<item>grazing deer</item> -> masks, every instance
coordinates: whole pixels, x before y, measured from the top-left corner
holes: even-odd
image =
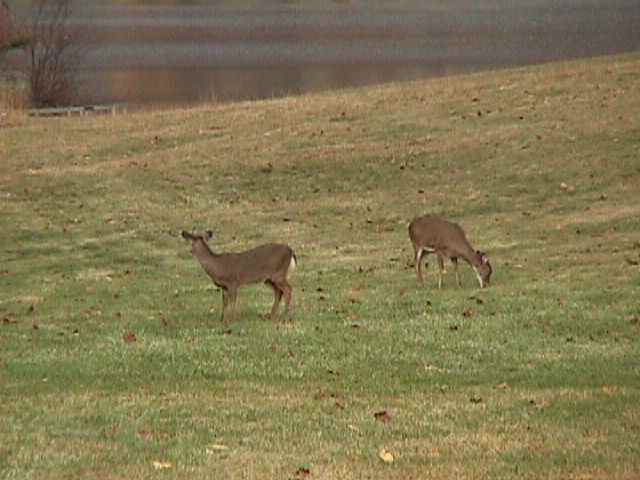
[[[225,312],[228,306],[232,311],[232,317],[235,317],[235,308],[238,288],[243,286],[256,283],[263,282],[272,287],[275,297],[270,315],[271,319],[275,319],[281,298],[285,297],[286,310],[288,314],[292,296],[292,289],[288,281],[288,277],[297,265],[296,257],[293,251],[289,246],[282,244],[265,244],[250,250],[238,253],[227,253],[215,254],[209,247],[207,242],[212,236],[212,232],[208,231],[205,235],[196,235],[182,231],[182,237],[192,242],[192,253],[200,263],[205,271],[222,291],[222,310],[221,321],[225,321]]]
[[[464,232],[459,225],[431,215],[427,215],[413,219],[409,226],[409,234],[415,253],[415,265],[418,282],[423,283],[421,267],[423,256],[429,253],[436,253],[439,267],[438,289],[442,287],[442,278],[444,267],[444,257],[449,258],[453,263],[458,286],[461,286],[458,270],[457,258],[464,258],[471,266],[475,272],[481,288],[483,288],[489,284],[492,268],[485,253],[474,250],[468,241]]]

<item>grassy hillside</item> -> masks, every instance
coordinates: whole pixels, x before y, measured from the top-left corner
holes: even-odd
[[[640,122],[640,56],[631,55],[273,100],[101,117],[38,119],[14,113],[0,117],[0,392],[0,470],[2,478],[294,478],[351,479],[470,478],[631,479],[640,476]],[[193,258],[179,231],[213,229],[217,251],[240,250],[268,241],[287,241],[300,260],[294,278],[295,322],[274,324],[264,318],[273,298],[269,288],[258,286],[240,291],[238,320],[225,326],[219,322],[220,295]],[[471,268],[462,264],[463,288],[458,290],[450,273],[439,291],[431,258],[424,288],[417,288],[406,225],[411,218],[431,211],[459,221],[475,246],[488,252],[494,267],[491,288],[479,290]]]

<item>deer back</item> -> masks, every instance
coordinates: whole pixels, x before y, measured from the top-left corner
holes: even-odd
[[[266,244],[243,252],[233,253],[224,253],[216,256],[216,260],[219,280],[228,283],[234,283],[239,285],[262,282],[269,279],[285,279],[293,256],[293,251],[289,246],[282,244]]]

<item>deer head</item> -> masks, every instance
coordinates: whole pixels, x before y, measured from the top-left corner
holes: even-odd
[[[204,234],[192,234],[182,230],[181,234],[184,239],[192,242],[192,253],[196,254],[196,252],[206,246],[206,250],[209,250],[207,242],[213,237],[213,233],[211,230],[207,230]]]
[[[481,285],[483,287],[490,284],[490,277],[492,273],[492,268],[488,258],[487,254],[479,250],[475,252],[480,257],[481,263],[477,268],[477,272],[481,280],[482,280]]]

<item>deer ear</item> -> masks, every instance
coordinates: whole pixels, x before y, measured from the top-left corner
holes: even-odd
[[[204,233],[207,234],[204,236],[208,239],[210,239],[213,237],[213,233],[212,230],[208,230]]]
[[[184,239],[189,240],[190,240],[194,237],[192,235],[187,232],[183,230],[181,233],[181,235]]]

